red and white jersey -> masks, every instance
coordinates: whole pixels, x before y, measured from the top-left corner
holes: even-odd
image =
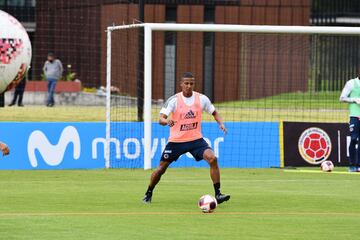
[[[202,138],[201,130],[201,126],[202,112],[204,110],[210,114],[211,114],[215,111],[215,107],[211,103],[209,99],[206,96],[196,92],[193,92],[192,96],[188,98],[183,96],[182,92],[181,92],[168,99],[161,111],[159,112],[168,116],[172,113],[171,119],[177,123],[174,126],[170,128],[170,133],[169,142],[186,142],[191,141]]]

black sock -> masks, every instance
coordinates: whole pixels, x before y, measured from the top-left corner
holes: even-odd
[[[148,188],[146,192],[146,195],[150,194],[151,196],[154,188],[155,187],[148,186]]]
[[[221,194],[220,187],[220,182],[218,183],[216,183],[212,186],[214,186],[215,194],[216,197],[218,195]]]

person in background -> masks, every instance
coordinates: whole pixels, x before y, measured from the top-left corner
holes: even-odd
[[[48,93],[47,106],[49,107],[53,107],[55,103],[54,98],[54,94],[57,81],[62,77],[63,71],[63,67],[61,61],[57,59],[54,53],[50,52],[49,54],[48,52],[47,60],[44,65],[43,70],[45,76],[47,81],[48,81]]]
[[[11,102],[8,106],[12,106],[16,104],[16,103],[18,99],[18,103],[17,103],[19,107],[24,107],[23,103],[22,103],[24,91],[25,91],[26,83],[26,78],[24,77],[20,82],[15,88],[15,89],[12,101]]]
[[[349,127],[351,139],[349,147],[349,172],[360,172],[360,148],[355,145],[359,145],[360,129],[360,72],[360,68],[359,66],[357,77],[353,79],[348,80],[345,85],[343,89],[340,97],[340,101],[348,103],[349,107]]]

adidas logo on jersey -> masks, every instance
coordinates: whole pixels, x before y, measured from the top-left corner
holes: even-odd
[[[192,119],[196,117],[193,111],[191,110],[187,113],[186,114],[184,117],[184,119]]]

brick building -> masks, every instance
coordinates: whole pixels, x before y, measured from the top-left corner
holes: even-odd
[[[297,45],[304,42],[306,37],[295,37],[291,39],[284,39],[274,36],[272,40],[275,44],[257,49],[254,45],[261,36],[245,36],[235,33],[188,33],[184,32],[172,33],[157,33],[153,35],[153,83],[155,87],[152,94],[155,99],[165,98],[173,93],[178,85],[175,81],[183,71],[193,71],[199,80],[197,87],[198,91],[204,92],[216,101],[222,101],[262,97],[284,92],[289,92],[307,89],[306,77],[308,65],[308,53],[300,48],[294,48],[296,52],[288,53],[286,58],[278,56],[293,47],[285,44]],[[35,36],[35,46],[36,54],[33,60],[34,76],[40,76],[42,64],[48,51],[55,51],[65,64],[71,64],[72,68],[86,87],[98,87],[104,84],[105,79],[106,45],[106,27],[113,24],[131,23],[139,18],[138,5],[127,1],[96,0],[78,1],[68,1],[64,0],[54,1],[37,0],[36,19],[37,28]],[[287,25],[308,25],[310,17],[310,0],[259,0],[225,1],[189,0],[175,1],[147,0],[145,4],[145,22],[209,23],[226,24]],[[127,84],[120,90],[127,95],[136,96],[137,54],[129,54],[127,58],[134,58],[133,62],[128,60],[127,68],[133,72],[127,75]],[[241,49],[247,46],[249,55],[246,59],[239,56],[240,52],[233,49]],[[137,44],[139,42],[122,39],[118,44],[128,46]],[[121,70],[111,77],[121,82]],[[276,71],[276,64],[281,64],[286,71]],[[256,63],[256,67],[249,68]],[[257,85],[264,86],[257,89]]]

